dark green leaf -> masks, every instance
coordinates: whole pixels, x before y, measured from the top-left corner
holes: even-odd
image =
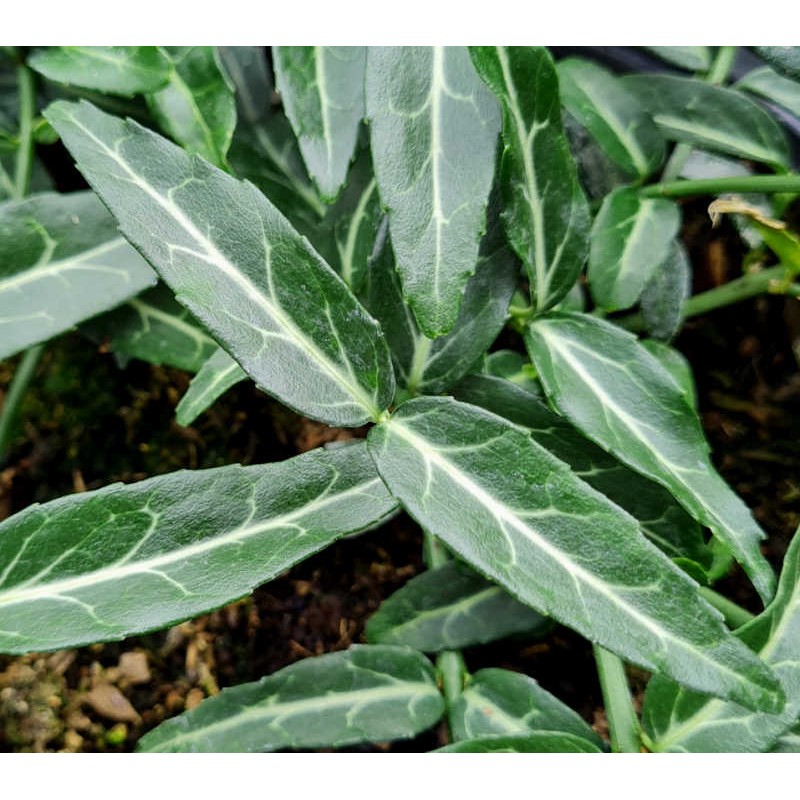
[[[485,580],[464,565],[451,561],[438,568],[429,570],[417,576],[383,602],[366,626],[367,640],[372,643],[406,645],[424,652],[436,652],[490,642],[516,633],[543,632],[549,629],[551,622],[529,607],[518,602],[499,587]]]
[[[193,710],[166,722],[144,736],[139,743],[139,750],[145,752],[251,752],[298,748],[340,747],[359,743],[409,738],[435,724],[444,712],[444,702],[437,688],[433,668],[424,656],[410,649],[396,647],[355,645],[345,652],[330,653],[298,662],[256,682],[225,689],[220,695],[206,700]]]
[[[350,161],[354,153],[359,126],[365,115],[364,96],[366,47],[317,47],[273,47],[277,86],[280,92],[285,110],[297,137],[305,163],[323,198],[330,202],[334,200],[345,181]]]
[[[565,733],[550,731],[543,731],[521,736],[488,736],[452,744],[434,751],[438,753],[601,753],[598,748],[583,738]]]
[[[119,233],[115,221],[97,197],[91,191],[64,195],[44,194],[22,201],[8,201],[0,205],[0,358],[4,358],[35,343],[46,340],[89,318],[120,304],[155,282],[155,274],[141,257]]]
[[[764,535],[748,509],[714,469],[699,421],[677,384],[659,362],[628,333],[607,322],[579,314],[562,314],[533,322],[525,336],[529,352],[551,402],[587,436],[628,465],[666,487],[696,519],[707,526],[731,549],[750,577],[765,603],[773,596],[775,583],[772,570],[760,551],[760,542]]]
[[[344,535],[373,527],[394,511],[395,504],[378,477],[362,442],[313,451],[281,463],[246,467],[235,465],[200,471],[182,471],[125,486],[120,484],[30,507],[0,524],[0,652],[15,653],[49,650],[123,638],[129,634],[161,628],[218,607],[239,598]]]
[[[644,48],[668,63],[688,71],[707,71],[711,65],[711,52],[708,46],[650,46]]]
[[[444,541],[460,557],[526,603],[645,668],[663,672],[693,688],[729,698],[753,708],[772,711],[781,709],[783,701],[775,679],[752,652],[726,632],[720,616],[697,595],[697,586],[642,536],[636,521],[573,474],[570,468],[534,442],[527,431],[479,408],[446,398],[421,398],[404,403],[389,420],[369,430],[368,445],[388,489],[426,530]]]
[[[245,46],[217,47],[221,63],[234,88],[238,115],[247,125],[254,125],[267,119],[271,114],[272,107],[271,96],[273,89],[263,47]]]
[[[135,358],[157,365],[164,364],[196,373],[216,351],[217,345],[185,307],[178,303],[169,287],[160,284],[154,288],[114,310],[97,318],[82,326],[82,330],[96,341],[106,344],[120,359]]]
[[[378,325],[362,308],[346,286],[268,200],[254,186],[231,177],[131,121],[123,121],[102,113],[85,102],[78,105],[60,102],[50,106],[47,115],[87,177],[116,216],[124,234],[142,251],[180,298],[259,385],[299,412],[332,425],[358,426],[378,417],[394,397],[394,379],[389,354]]]
[[[795,80],[800,80],[800,47],[794,46],[761,46],[753,48],[764,60],[779,72]]]
[[[219,348],[202,366],[191,382],[189,388],[176,407],[176,420],[180,425],[188,426],[230,388],[248,377],[234,359],[224,350]]]
[[[596,64],[579,58],[569,58],[557,63],[561,100],[564,106],[594,137],[609,157],[631,177],[646,178],[662,165],[666,149],[664,139],[657,127],[636,98],[627,91],[615,76]]]
[[[516,282],[516,259],[505,244],[499,220],[495,218],[482,242],[475,275],[468,281],[456,323],[449,334],[432,340],[422,334],[402,297],[398,278],[393,268],[394,261],[385,226],[376,244],[376,251],[370,261],[368,280],[365,290],[366,304],[371,313],[380,321],[390,346],[399,379],[412,393],[437,393],[446,391],[473,367],[501,331],[507,317],[509,304]]]
[[[465,284],[476,268],[480,238],[485,228],[485,212],[492,182],[500,121],[495,100],[477,76],[465,47],[369,47],[366,89],[367,112],[370,120],[372,156],[382,204],[389,214],[392,241],[405,294],[423,334],[433,339],[451,330],[455,324]]]
[[[622,77],[624,86],[634,93],[650,113],[667,138],[717,151],[788,168],[791,162],[787,140],[780,126],[764,109],[738,91],[713,85],[697,79],[673,76],[639,74]]]
[[[171,62],[170,82],[166,87],[147,97],[154,116],[163,130],[190,152],[198,154],[219,167],[226,166],[226,156],[236,124],[236,105],[233,89],[213,47],[171,47],[162,49]]]
[[[166,85],[170,77],[171,64],[167,56],[157,47],[53,47],[38,51],[31,55],[27,63],[35,70],[49,79],[60,83],[123,96],[154,92]]]
[[[453,704],[448,715],[453,736],[456,741],[474,739],[486,736],[522,736],[545,731],[564,733],[584,739],[595,747],[603,748],[603,741],[578,714],[540,686],[535,680],[523,674],[500,669],[482,669],[470,676],[469,683]]]
[[[673,559],[687,558],[702,564],[710,564],[710,554],[703,540],[699,526],[683,509],[664,488],[630,469],[589,440],[564,419],[551,411],[521,387],[495,377],[470,375],[456,387],[454,392],[457,399],[482,407],[530,430],[535,441],[554,455],[571,466],[575,474],[633,516],[640,523],[643,533],[666,554]]]
[[[736,83],[736,87],[763,97],[774,102],[800,117],[800,82],[786,78],[779,74],[769,67],[762,67],[751,71]]]
[[[587,204],[578,184],[574,162],[571,156],[562,124],[556,70],[549,53],[542,47],[472,47],[473,60],[481,76],[500,100],[503,108],[503,137],[504,147],[501,169],[501,180],[506,207],[504,219],[509,240],[527,268],[535,307],[540,311],[554,306],[570,291],[582,268],[588,249],[589,213]]]
[[[691,293],[691,265],[684,247],[679,240],[673,238],[665,259],[661,261],[643,289],[640,300],[642,317],[646,330],[656,339],[668,341],[674,337],[683,322],[684,314],[684,305]]]
[[[683,690],[661,676],[654,677],[648,686],[643,713],[645,731],[651,739],[655,750],[686,752],[766,752],[774,746],[781,735],[794,726],[800,716],[800,536],[796,533],[785,558],[778,590],[774,601],[762,614],[736,632],[736,636],[759,654],[779,678],[787,699],[783,712],[778,714],[753,713],[733,703],[723,702]]]
[[[517,351],[505,350],[498,350],[486,355],[482,362],[481,369],[482,374],[493,377],[502,378],[536,397],[541,397],[541,389],[537,379],[535,370],[527,357]]]
[[[590,255],[587,276],[591,293],[597,304],[608,311],[628,309],[638,301],[644,288],[667,257],[680,226],[681,216],[679,208],[674,202],[664,199],[642,198],[635,189],[621,188],[613,192],[605,198],[592,227]]]
[[[697,394],[691,366],[684,356],[674,348],[660,341],[652,339],[641,340],[642,346],[648,350],[660,363],[663,368],[669,373],[682,392],[686,400],[693,410],[697,411]]]

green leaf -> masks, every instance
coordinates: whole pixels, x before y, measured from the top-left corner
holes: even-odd
[[[752,48],[769,64],[779,72],[788,77],[795,80],[800,80],[800,47],[794,46],[761,46]]]
[[[701,752],[767,752],[778,742],[780,736],[795,726],[800,715],[800,535],[796,534],[786,555],[776,598],[771,605],[754,620],[736,631],[736,636],[759,654],[779,678],[787,699],[784,711],[775,714],[753,713],[731,702],[723,702],[683,690],[661,676],[654,677],[648,686],[643,713],[643,723],[656,751]]]
[[[463,564],[451,561],[435,569],[431,569],[415,577],[385,600],[366,625],[366,636],[369,643],[405,645],[424,652],[436,652],[487,643],[516,633],[543,632],[550,628],[551,622],[532,609],[518,602],[499,587],[485,580]]]
[[[456,741],[474,739],[486,736],[522,736],[545,731],[564,733],[584,739],[595,747],[603,748],[603,741],[578,714],[526,675],[501,669],[482,669],[472,675],[467,686],[452,705],[448,715],[453,736]]]
[[[800,727],[797,727],[793,730],[788,732],[780,737],[777,741],[775,745],[770,751],[776,753],[800,753]]]
[[[169,82],[171,65],[167,56],[157,47],[93,47],[51,47],[33,53],[27,62],[30,67],[47,78],[60,83],[117,95],[129,96],[157,91]]]
[[[496,216],[482,242],[475,274],[467,283],[462,304],[451,332],[434,340],[429,339],[421,332],[403,300],[385,225],[378,238],[375,252],[370,261],[368,278],[364,293],[367,307],[380,322],[389,342],[399,380],[412,393],[440,393],[450,388],[474,366],[499,334],[507,318],[509,303],[516,284],[517,262],[504,241],[499,220]]]
[[[155,282],[155,275],[148,265],[118,232],[115,221],[97,197],[91,191],[71,194],[43,194],[24,201],[8,201],[0,205],[0,358],[5,358],[31,345],[48,339],[83,321],[123,302]]]
[[[252,125],[267,119],[271,114],[271,94],[273,89],[263,47],[247,46],[226,46],[217,48],[220,61],[235,91],[238,116],[245,124]]]
[[[601,147],[614,163],[632,177],[646,178],[663,164],[666,148],[664,138],[653,121],[635,97],[629,93],[614,75],[592,62],[577,58],[568,58],[557,64],[561,101],[564,106],[595,138]]]
[[[758,95],[776,103],[791,112],[796,116],[800,117],[800,82],[782,76],[769,67],[761,67],[751,71],[737,82],[736,88]]]
[[[664,488],[630,469],[589,440],[563,418],[552,412],[522,387],[496,377],[473,375],[463,380],[454,390],[455,398],[484,408],[530,430],[536,442],[558,458],[570,465],[575,474],[633,516],[640,524],[643,533],[667,555],[674,559],[690,559],[695,562],[708,565],[711,557],[698,525]]]
[[[191,372],[197,372],[215,352],[217,345],[187,309],[178,303],[169,287],[161,284],[116,309],[83,325],[81,329],[94,340],[105,343],[119,359],[136,358],[157,365],[168,365]]]
[[[227,154],[236,124],[236,104],[232,85],[220,64],[215,47],[170,47],[162,49],[171,62],[170,80],[166,87],[148,96],[148,102],[155,118],[166,133],[189,151],[200,155],[217,166],[225,167]]]
[[[644,288],[667,257],[680,227],[681,213],[676,203],[665,199],[643,198],[635,189],[621,188],[611,193],[605,198],[592,227],[590,252],[587,276],[591,293],[597,304],[608,311],[628,309],[638,301]]]
[[[176,407],[176,421],[183,426],[188,426],[230,388],[248,377],[234,359],[223,348],[218,348],[210,358],[205,362],[192,380],[188,389]]]
[[[677,239],[672,239],[665,259],[661,261],[643,289],[640,297],[642,318],[646,329],[654,338],[667,341],[673,338],[679,329],[684,319],[684,306],[691,293],[691,266],[688,255],[682,243]]]
[[[635,94],[644,107],[649,111],[665,136],[670,139],[782,167],[790,168],[791,160],[787,140],[781,128],[768,112],[738,91],[709,84],[699,79],[663,75],[640,74],[626,76],[621,79],[625,87]]]
[[[570,291],[582,268],[588,249],[589,217],[588,207],[577,180],[575,165],[569,150],[562,123],[555,66],[548,52],[542,47],[476,47],[471,49],[473,60],[481,76],[500,100],[503,110],[503,152],[501,168],[501,181],[506,208],[504,220],[510,243],[525,264],[531,283],[532,296],[537,310],[541,311],[554,306]]]
[[[668,63],[688,71],[707,71],[711,65],[711,52],[709,47],[703,46],[649,46],[643,48]]]
[[[569,467],[534,442],[527,431],[481,409],[446,398],[421,398],[404,403],[389,420],[370,429],[368,447],[389,490],[422,526],[441,539],[463,559],[525,603],[646,669],[661,671],[695,689],[734,699],[749,707],[771,711],[783,707],[776,680],[754,654],[727,632],[720,616],[697,595],[697,586],[642,536],[635,520],[575,476]]]
[[[641,340],[641,345],[651,353],[671,376],[682,392],[687,402],[693,410],[697,412],[697,393],[691,366],[687,360],[679,351],[665,343],[652,339]]]
[[[537,379],[535,370],[527,357],[517,351],[507,350],[498,350],[485,355],[481,367],[481,373],[491,377],[502,378],[536,397],[541,397],[541,389]]]
[[[438,753],[598,753],[603,752],[585,739],[570,734],[552,731],[541,731],[536,733],[520,736],[488,736],[452,744],[434,751]]]
[[[394,381],[389,354],[377,323],[365,312],[341,280],[254,185],[241,182],[136,124],[106,115],[87,103],[75,104],[57,102],[46,113],[85,174],[117,218],[123,233],[141,250],[175,292],[259,386],[299,412],[332,425],[358,426],[378,417],[394,397]]]
[[[485,213],[492,181],[500,122],[496,101],[477,76],[465,47],[370,47],[367,58],[366,101],[370,124],[373,161],[382,204],[389,215],[392,240],[405,296],[423,333],[431,339],[449,332],[455,324],[465,284],[476,268],[480,238],[485,226]]]
[[[665,486],[696,519],[707,526],[729,547],[748,574],[765,603],[774,593],[774,576],[758,545],[765,536],[748,509],[714,469],[698,418],[673,378],[634,336],[605,321],[578,314],[565,314],[535,321],[526,333],[526,344],[550,400],[583,433],[629,466]]]
[[[366,59],[366,47],[274,47],[273,52],[277,85],[287,115],[296,134],[305,163],[323,198],[330,203],[335,199],[345,181],[349,164],[355,149],[359,126],[365,115],[364,96],[364,82]]]
[[[30,507],[0,523],[0,652],[17,653],[49,650],[123,638],[127,635],[158,629],[218,607],[243,596],[344,535],[373,527],[394,511],[395,504],[378,477],[362,442],[313,451],[281,463],[244,467],[236,465],[201,471],[182,471],[128,485],[119,484]]]
[[[409,738],[434,725],[444,712],[444,702],[438,690],[432,665],[424,656],[408,648],[355,645],[347,651],[331,653],[294,663],[259,681],[226,689],[218,696],[207,699],[194,709],[162,724],[139,740],[139,750],[145,752],[247,752],[334,747]]]

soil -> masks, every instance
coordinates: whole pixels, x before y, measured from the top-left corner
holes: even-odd
[[[18,658],[0,656],[0,751],[130,751],[144,732],[226,687],[257,679],[301,658],[346,648],[362,639],[365,622],[384,599],[422,569],[420,531],[403,515],[377,531],[341,541],[239,602],[163,632],[77,650]],[[174,406],[189,384],[186,373],[136,362],[122,367],[75,332],[50,344],[25,403],[22,428],[0,473],[0,520],[30,504],[120,481],[132,481],[182,468],[205,468],[238,461],[246,464],[280,460],[350,432],[332,430],[297,416],[245,384],[235,387],[190,429],[174,423]],[[764,551],[777,569],[800,518],[800,454],[800,376],[792,343],[800,340],[800,302],[767,295],[687,322],[675,344],[690,360],[696,376],[702,420],[721,473],[748,504],[769,535]],[[468,669],[496,666],[525,672],[576,710],[602,734],[607,733],[590,645],[582,637],[558,626],[541,640],[518,637],[465,651]],[[730,231],[684,228],[693,259],[698,290],[729,280],[740,271],[741,251]],[[741,604],[757,612],[759,601],[736,567],[718,588]],[[422,751],[446,743],[442,726],[411,741],[355,749]],[[7,388],[16,362],[0,364],[0,390]],[[639,699],[647,675],[630,670]]]

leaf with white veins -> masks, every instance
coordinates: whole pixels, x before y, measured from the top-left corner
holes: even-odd
[[[602,753],[599,748],[585,739],[571,734],[554,731],[539,731],[531,734],[512,736],[485,736],[455,743],[434,751],[439,753]]]
[[[367,742],[409,738],[434,725],[444,712],[444,701],[437,687],[434,671],[429,661],[419,653],[407,648],[357,645],[348,650],[302,660],[256,682],[224,689],[221,694],[205,700],[196,708],[162,724],[139,740],[139,750],[143,752],[260,752],[287,749],[337,747]]]
[[[588,251],[589,212],[587,203],[578,183],[575,164],[570,152],[562,122],[557,75],[553,61],[546,49],[539,47],[471,47],[473,61],[481,76],[500,100],[503,108],[503,136],[504,148],[501,166],[501,181],[506,207],[504,219],[510,243],[525,264],[531,283],[531,291],[536,309],[540,311],[553,307],[570,291],[581,270]]]
[[[385,600],[366,625],[366,636],[369,643],[405,645],[424,652],[436,652],[490,642],[517,633],[543,632],[549,630],[551,622],[529,607],[516,600],[501,588],[487,581],[468,567],[455,561],[450,561],[435,569],[430,569],[415,577]]]
[[[345,181],[350,161],[354,153],[359,126],[365,115],[364,96],[364,80],[366,61],[366,47],[288,47],[273,47],[277,88],[281,95],[286,114],[296,134],[305,163],[323,198],[330,202],[334,200]]]
[[[709,458],[709,448],[698,418],[673,378],[634,336],[609,323],[583,314],[560,314],[534,321],[526,333],[526,346],[550,400],[584,434],[631,467],[665,486],[696,519],[707,526],[729,547],[748,574],[765,603],[774,595],[775,578],[759,547],[764,534],[745,505],[715,470]]]
[[[527,431],[487,411],[446,398],[421,398],[404,403],[390,419],[370,429],[367,445],[389,490],[421,525],[443,541],[463,559],[525,603],[571,627],[594,641],[649,670],[662,671],[691,688],[729,698],[754,709],[780,711],[784,702],[776,680],[764,664],[725,629],[720,615],[698,596],[697,586],[644,537],[634,519],[575,476],[571,469],[533,441]]]
[[[219,348],[202,366],[191,382],[188,389],[176,407],[176,421],[183,426],[188,426],[223,394],[233,386],[247,378],[246,374],[237,363],[225,350]]]
[[[0,204],[0,358],[5,358],[33,344],[43,341],[123,302],[154,283],[156,277],[151,268],[119,233],[114,219],[91,191],[69,194],[44,194],[22,201],[10,201]]]
[[[757,652],[764,662],[771,666],[781,683],[787,698],[785,709],[779,714],[753,713],[733,703],[720,701],[685,691],[661,676],[655,676],[648,686],[643,711],[643,724],[655,750],[673,752],[767,752],[774,746],[781,736],[795,725],[800,714],[800,533],[796,533],[786,555],[778,589],[773,603],[754,620],[736,631],[736,636]]]
[[[646,285],[667,257],[680,226],[681,214],[676,203],[660,198],[642,198],[635,189],[621,188],[607,195],[593,223],[587,277],[591,294],[597,304],[607,311],[624,310],[634,305],[639,299]]]
[[[377,323],[367,314],[341,280],[276,209],[252,184],[241,182],[136,124],[109,116],[89,105],[57,102],[46,113],[84,173],[117,218],[123,233],[142,251],[187,308],[209,329],[260,387],[303,414],[332,425],[356,427],[380,416],[394,396],[394,379],[388,350]]]
[[[465,47],[370,47],[367,56],[366,103],[370,121],[373,162],[382,203],[389,215],[392,241],[405,294],[422,332],[431,339],[446,333],[454,327],[466,281],[477,264],[479,241],[485,226],[485,212],[494,174],[494,165],[500,121],[496,100],[477,76]]]
[[[49,650],[123,638],[128,635],[162,628],[236,600],[344,535],[373,527],[394,511],[396,503],[388,494],[361,441],[314,451],[280,463],[245,467],[234,465],[199,471],[180,471],[129,485],[119,484],[30,507],[0,523],[0,653],[18,653]]]

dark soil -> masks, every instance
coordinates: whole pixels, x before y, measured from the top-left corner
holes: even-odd
[[[61,653],[0,659],[0,751],[129,751],[145,731],[227,686],[253,680],[302,658],[344,648],[361,640],[366,620],[389,594],[422,569],[420,532],[408,518],[401,516],[377,531],[342,541],[231,606],[163,632]],[[0,474],[0,519],[30,504],[120,481],[132,481],[182,468],[205,468],[233,462],[254,463],[280,460],[339,436],[348,436],[297,416],[246,385],[236,387],[188,430],[174,424],[174,406],[189,382],[184,372],[132,362],[123,368],[76,333],[50,344],[24,408],[25,423]],[[800,453],[800,377],[791,344],[800,338],[800,302],[768,296],[688,321],[676,343],[693,364],[698,386],[701,414],[720,471],[751,508],[769,536],[764,550],[777,569],[800,518]],[[469,669],[496,666],[526,672],[605,733],[601,697],[588,642],[558,626],[544,639],[514,638],[465,652]],[[740,255],[709,233],[689,237],[700,289],[735,276]],[[736,567],[718,588],[755,612],[759,601]],[[445,742],[442,727],[412,740],[366,750],[429,750]],[[0,389],[6,388],[15,364],[0,365]],[[635,687],[644,685],[644,676],[632,670]]]

